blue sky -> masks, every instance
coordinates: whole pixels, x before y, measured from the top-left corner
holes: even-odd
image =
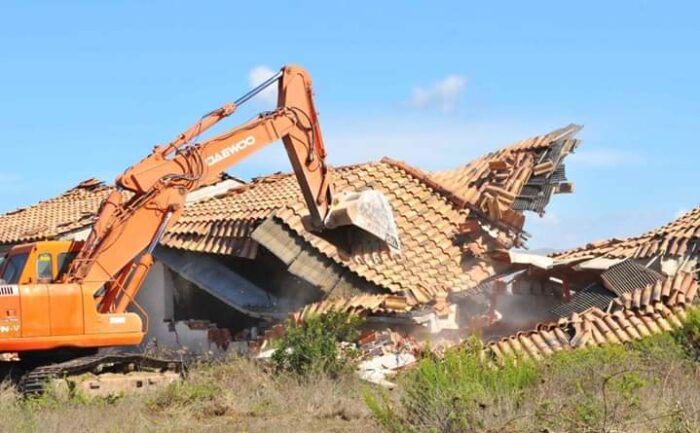
[[[154,144],[167,142],[206,112],[241,95],[261,72],[295,62],[310,70],[332,165],[375,160],[387,155],[426,169],[450,168],[503,145],[574,122],[584,124],[582,147],[567,163],[569,176],[576,184],[576,193],[555,197],[544,219],[530,216],[526,228],[532,233],[531,248],[566,248],[599,238],[633,235],[667,221],[700,204],[694,181],[700,155],[696,134],[700,109],[700,27],[697,23],[700,7],[692,2],[361,2],[205,2],[148,1],[72,2],[7,1],[1,2],[0,123],[3,169],[0,173],[0,212],[52,197],[91,175],[109,180],[148,153]],[[290,170],[282,146],[272,146],[229,172],[244,177]],[[271,104],[262,96],[226,124],[232,127]]]

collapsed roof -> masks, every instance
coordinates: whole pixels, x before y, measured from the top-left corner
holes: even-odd
[[[333,175],[337,191],[375,189],[384,194],[392,206],[402,244],[401,257],[393,256],[378,240],[347,231],[339,235],[308,232],[304,222],[308,213],[299,188],[292,175],[273,175],[260,178],[225,195],[191,205],[162,241],[163,246],[187,251],[255,258],[261,245],[287,265],[289,271],[319,287],[335,305],[351,305],[376,309],[386,307],[389,300],[401,310],[411,305],[424,304],[449,291],[469,290],[496,273],[495,266],[485,253],[495,248],[509,248],[523,243],[524,208],[541,212],[553,193],[572,191],[564,175],[563,160],[580,142],[572,136],[581,128],[574,124],[545,135],[524,140],[455,169],[431,174],[404,163],[386,158],[381,161],[338,168]],[[385,294],[383,297],[362,298],[338,303],[336,292],[347,301],[350,297],[340,286],[351,286],[363,289],[350,295]],[[388,294],[404,297],[402,302]]]
[[[558,320],[537,326],[535,330],[518,333],[489,343],[488,347],[500,362],[511,356],[538,359],[558,351],[607,344],[619,344],[637,340],[681,327],[688,310],[697,297],[698,284],[693,274],[680,272],[654,284],[639,287],[634,290],[616,298],[605,308],[592,307],[580,313],[575,312]]]
[[[609,296],[619,295],[624,289],[625,279],[653,279],[659,274],[672,275],[680,271],[695,272],[700,258],[700,206],[682,215],[673,221],[640,235],[624,239],[617,238],[589,243],[584,246],[544,256],[528,253],[500,250],[494,251],[491,256],[518,269],[525,269],[529,271],[515,279],[517,283],[555,278],[564,279],[581,289],[582,284],[587,285],[593,281],[592,277],[599,277],[594,285],[587,287],[578,293],[588,293],[593,296],[600,291],[598,286],[604,286],[602,290],[607,290]]]
[[[377,239],[344,229],[319,234],[308,231],[305,222],[308,213],[295,178],[291,175],[278,174],[259,178],[248,184],[238,186],[219,196],[188,204],[181,218],[162,240],[161,245],[178,251],[256,259],[261,246],[283,262],[289,272],[319,288],[330,302],[356,309],[405,311],[413,306],[428,303],[449,291],[468,291],[496,273],[498,265],[485,254],[493,249],[520,246],[526,239],[523,210],[531,210],[541,214],[553,194],[573,191],[572,185],[566,181],[563,159],[580,144],[574,136],[582,127],[570,125],[545,135],[526,139],[454,169],[431,173],[388,158],[380,161],[337,168],[335,172],[336,191],[375,189],[385,194],[392,206],[402,244],[402,255],[395,256]],[[0,244],[6,245],[62,237],[87,228],[92,224],[100,204],[113,188],[91,178],[56,198],[0,216]]]
[[[558,350],[610,343],[626,342],[673,329],[680,326],[688,308],[697,301],[697,280],[700,232],[700,211],[699,207],[660,227],[627,239],[613,239],[590,243],[584,246],[544,257],[510,252],[497,254],[501,259],[528,271],[518,275],[513,281],[514,290],[527,292],[526,287],[547,287],[561,296],[562,302],[549,311],[550,315],[559,319],[548,323],[538,325],[535,330],[517,333],[490,343],[489,347],[498,358],[510,355],[538,358]],[[575,293],[568,297],[569,289]]]

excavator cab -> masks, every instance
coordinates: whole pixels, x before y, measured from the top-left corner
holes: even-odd
[[[76,256],[82,245],[82,242],[74,241],[43,241],[34,243],[17,245],[9,250],[0,263],[0,284],[46,284],[59,282],[68,269],[72,261]]]

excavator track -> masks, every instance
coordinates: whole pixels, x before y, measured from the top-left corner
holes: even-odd
[[[100,374],[108,372],[113,373],[128,373],[136,371],[149,372],[174,372],[184,377],[185,371],[185,364],[180,360],[154,358],[138,354],[105,354],[78,358],[69,361],[41,366],[26,373],[19,379],[18,389],[24,397],[40,396],[45,390],[45,385],[50,381],[89,373]]]

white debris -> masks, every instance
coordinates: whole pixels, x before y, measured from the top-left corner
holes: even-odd
[[[359,363],[357,368],[358,374],[363,380],[390,388],[394,388],[395,384],[386,380],[387,376],[394,376],[397,370],[412,364],[417,361],[416,357],[410,353],[402,352],[404,353],[390,353],[374,357]]]

